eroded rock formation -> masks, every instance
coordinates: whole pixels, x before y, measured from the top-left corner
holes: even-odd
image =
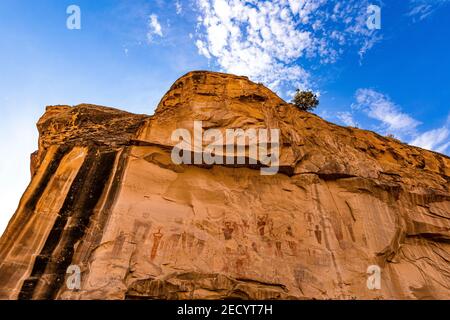
[[[49,107],[38,123],[40,135],[38,152],[32,155],[32,180],[0,241],[0,299],[213,299],[231,298],[258,299],[450,299],[450,159],[446,156],[407,145],[368,131],[334,125],[310,113],[299,111],[263,86],[253,83],[244,77],[208,72],[192,72],[178,79],[161,101],[153,116],[136,115],[104,107],[89,105]],[[204,129],[251,128],[280,128],[280,173],[270,176],[261,176],[258,166],[204,165],[176,165],[171,161],[172,133],[177,127],[192,130],[193,120],[202,120]],[[376,291],[367,288],[367,268],[376,264],[381,270],[381,288]],[[67,287],[67,267],[77,265],[81,271],[81,288],[72,290]]]

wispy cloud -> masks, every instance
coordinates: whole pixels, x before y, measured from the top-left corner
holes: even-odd
[[[385,133],[395,134],[401,137],[407,134],[414,134],[415,131],[420,122],[416,120],[407,114],[401,111],[401,108],[397,105],[387,96],[372,89],[358,89],[355,95],[356,99],[356,103],[351,107],[354,109],[361,110],[369,117],[381,122],[381,130]]]
[[[409,144],[417,146],[427,149],[434,150],[441,153],[445,153],[450,152],[450,115],[446,122],[442,127],[424,132],[413,139]]]
[[[158,16],[155,14],[151,14],[149,17],[148,27],[147,38],[149,42],[152,42],[155,35],[160,36],[158,37],[163,37],[162,28],[158,20]]]
[[[450,0],[410,0],[410,11],[406,14],[411,17],[412,17],[414,21],[420,21],[425,19],[431,15],[434,11],[440,7],[445,4],[450,4]]]
[[[395,103],[386,95],[371,89],[364,88],[356,90],[355,97],[356,101],[351,107],[351,111],[338,112],[336,118],[346,125],[353,126],[354,120],[354,112],[362,114],[372,119],[377,120],[380,124],[377,129],[383,134],[392,134],[396,136],[412,145],[447,154],[450,150],[450,114],[443,126],[438,128],[429,130],[424,132],[420,132],[420,128],[421,122],[404,112],[400,106]]]
[[[427,131],[421,134],[409,143],[426,149],[435,150],[439,152],[444,152],[449,147],[450,143],[449,141],[450,131],[448,127],[445,126],[440,128]]]
[[[343,111],[345,112],[338,112],[337,115],[338,120],[340,120],[344,125],[354,127],[358,127],[358,123],[354,120],[353,115],[352,113],[348,111]]]
[[[182,13],[183,9],[181,2],[178,0],[175,3],[176,14],[179,15]]]
[[[311,84],[309,72],[302,67],[301,61],[315,60],[321,63],[335,63],[347,49],[355,46],[364,53],[374,44],[375,34],[374,30],[370,30],[366,27],[368,0],[352,0],[336,3],[331,3],[324,0],[281,0],[277,2],[249,0],[197,0],[200,15],[196,43],[200,54],[217,63],[223,71],[246,75],[256,81],[262,82],[275,89],[286,84],[307,89]]]

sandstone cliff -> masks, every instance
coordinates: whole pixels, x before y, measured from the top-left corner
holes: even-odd
[[[220,299],[224,298],[263,299],[450,299],[450,159],[446,156],[410,146],[368,131],[337,126],[309,113],[300,111],[285,102],[264,86],[253,83],[244,77],[208,72],[192,72],[177,80],[160,102],[154,116],[136,115],[109,108],[91,105],[49,107],[38,123],[40,135],[38,152],[32,155],[32,180],[0,241],[0,299]],[[193,120],[202,120],[204,129],[213,128],[223,131],[227,128],[280,128],[280,173],[270,176],[261,176],[258,165],[176,165],[171,161],[172,133],[177,127],[192,130]],[[367,288],[367,267],[377,265],[381,270],[381,288],[376,291]],[[72,290],[67,287],[67,268],[72,265],[80,266],[81,287]]]

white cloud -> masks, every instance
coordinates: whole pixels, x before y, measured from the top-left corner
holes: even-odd
[[[427,149],[434,150],[438,152],[447,154],[450,153],[450,115],[448,115],[446,123],[442,127],[435,129],[430,130],[423,133],[415,137],[410,143],[410,144],[421,147]]]
[[[182,5],[179,0],[178,0],[175,2],[176,14],[179,15],[182,13],[183,9]]]
[[[162,28],[158,20],[158,16],[155,14],[151,14],[149,17],[148,30],[147,34],[147,38],[149,42],[153,42],[152,41],[155,35],[160,36],[158,37],[163,37]]]
[[[206,58],[210,59],[211,57],[208,50],[205,46],[205,45],[201,40],[197,40],[196,43],[196,45],[198,49],[199,54],[204,55]]]
[[[343,111],[345,112],[339,112],[337,113],[337,117],[341,122],[347,126],[356,127],[358,127],[358,123],[354,120],[352,113],[347,111]]]
[[[366,115],[373,119],[380,121],[382,124],[382,129],[386,133],[398,135],[400,137],[406,134],[414,134],[415,131],[420,122],[416,120],[407,114],[402,112],[400,107],[393,102],[391,100],[388,96],[371,89],[359,89],[356,93],[356,103],[352,107],[357,110],[361,110],[366,113]]]
[[[450,130],[447,125],[440,128],[427,131],[421,134],[411,141],[410,144],[413,145],[443,153],[447,150],[450,145]]]
[[[450,142],[446,142],[448,143],[445,143],[441,145],[436,147],[434,150],[440,153],[444,154],[449,155],[450,151]]]
[[[421,21],[425,19],[430,16],[433,12],[441,6],[445,4],[449,4],[450,0],[410,0],[410,11],[406,14],[411,17],[412,17],[414,21]]]
[[[352,112],[360,111],[370,118],[377,120],[381,122],[381,129],[383,134],[393,134],[412,145],[447,154],[450,152],[450,114],[445,124],[441,127],[420,133],[419,128],[420,122],[402,111],[400,107],[396,104],[386,95],[371,89],[358,89],[355,95],[356,103],[352,105]],[[337,118],[347,125],[351,125],[353,118],[351,112],[346,111],[337,113]]]
[[[429,16],[432,12],[433,11],[433,7],[431,5],[424,3],[420,3],[422,4],[417,4],[411,8],[407,15],[413,17],[415,21],[416,20],[422,20]]]
[[[334,5],[324,0],[280,0],[275,2],[250,0],[196,0],[200,12],[196,44],[201,54],[217,63],[223,71],[249,76],[252,80],[264,83],[274,89],[285,86],[307,89],[311,87],[311,80],[308,72],[300,66],[302,62],[315,59],[322,63],[335,63],[347,48],[356,46],[364,54],[376,41],[374,30],[369,30],[366,26],[368,0],[351,0]]]

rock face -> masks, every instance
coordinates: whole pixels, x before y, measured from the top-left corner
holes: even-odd
[[[178,79],[161,101],[153,116],[136,115],[109,108],[90,105],[49,107],[38,123],[40,135],[38,152],[32,155],[32,180],[0,241],[0,299],[211,299],[235,298],[258,299],[450,299],[450,159],[443,155],[413,147],[368,131],[334,125],[312,114],[300,111],[285,102],[268,89],[243,77],[211,72],[192,72]],[[202,122],[204,129],[280,129],[280,170],[276,175],[260,175],[259,165],[176,165],[171,159],[171,151],[176,142],[171,139],[172,132],[179,127],[192,131],[194,120]],[[68,269],[81,271],[79,288],[67,285],[77,273],[66,273]],[[368,285],[376,275],[380,271],[380,289],[369,290]],[[368,269],[376,271],[372,276],[366,273]]]

